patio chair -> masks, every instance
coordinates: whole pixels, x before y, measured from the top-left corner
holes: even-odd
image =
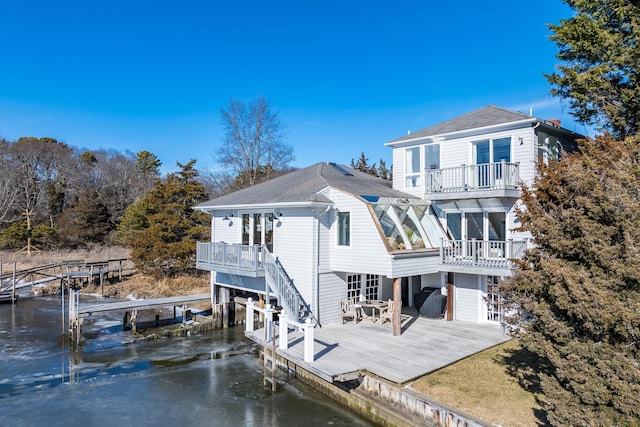
[[[386,321],[393,323],[394,301],[389,299],[387,303],[387,306],[383,308],[382,309],[380,313],[380,323],[382,324]]]
[[[345,319],[350,319],[356,322],[358,321],[358,316],[357,309],[353,303],[347,300],[341,300],[340,303],[340,318],[344,324]]]

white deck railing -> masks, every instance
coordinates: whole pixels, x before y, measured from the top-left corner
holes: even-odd
[[[197,251],[196,260],[201,266],[225,268],[232,270],[236,273],[261,271],[265,272],[266,285],[271,289],[278,300],[279,304],[283,307],[293,320],[303,322],[308,318],[312,319],[315,325],[319,323],[310,308],[277,258],[273,256],[265,246],[232,244],[220,242],[207,243],[197,242]]]
[[[528,246],[528,241],[516,241],[512,240],[502,241],[493,241],[472,239],[470,240],[443,240],[441,244],[440,252],[441,264],[489,268],[510,269],[514,267],[513,260],[521,258],[525,250]]]
[[[515,190],[519,189],[519,178],[518,163],[503,162],[472,165],[463,165],[456,167],[437,169],[426,169],[424,174],[425,178],[425,193],[450,193],[470,191],[497,190]]]
[[[262,269],[262,264],[260,255],[261,251],[258,245],[248,246],[250,245],[230,244],[219,242],[205,243],[197,242],[197,262],[209,265],[251,271],[257,271]]]

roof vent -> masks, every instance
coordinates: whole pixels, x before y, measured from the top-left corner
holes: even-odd
[[[336,169],[342,173],[346,176],[353,176],[353,174],[339,165],[333,162],[329,162],[328,164]]]

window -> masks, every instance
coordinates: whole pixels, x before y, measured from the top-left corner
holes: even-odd
[[[358,301],[360,296],[361,282],[361,275],[347,275],[347,299],[353,301]]]
[[[380,225],[391,251],[439,248],[441,239],[447,237],[431,206],[422,204],[394,204],[382,199],[378,202],[372,204],[374,214]]]
[[[350,212],[338,212],[338,245],[343,246],[350,246]]]
[[[504,311],[502,305],[502,297],[499,288],[499,276],[487,276],[487,320],[494,322],[502,322],[504,317]]]
[[[366,300],[378,300],[379,277],[378,275],[366,274],[351,274],[347,276],[347,299],[354,301],[360,300],[360,295],[362,294]],[[362,285],[364,281],[364,289]]]
[[[425,146],[425,169],[440,169],[440,144],[430,144]]]
[[[379,276],[377,275],[366,274],[365,279],[365,298],[368,300],[378,300],[378,294]]]
[[[560,154],[560,146],[557,137],[541,132],[538,135],[538,161],[548,165],[550,161],[559,160]]]
[[[447,227],[449,232],[454,240],[462,240],[462,213],[447,213],[446,216]]]
[[[420,187],[420,147],[414,147],[406,150],[405,154],[406,158],[405,175],[406,178],[405,187],[409,188],[416,187]]]
[[[511,137],[490,139],[473,142],[475,163],[477,166],[477,179],[476,186],[482,188],[487,188],[496,185],[497,180],[502,179],[503,174],[501,161],[511,162]]]

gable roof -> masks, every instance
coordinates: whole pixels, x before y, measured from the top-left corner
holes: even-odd
[[[357,196],[366,197],[421,199],[393,189],[391,182],[343,165],[321,162],[305,168],[297,170],[264,182],[234,192],[197,205],[195,209],[206,210],[220,208],[230,208],[238,206],[259,205],[278,205],[282,206],[306,204],[329,204],[333,202],[319,192],[328,187],[332,187]]]
[[[463,131],[511,123],[523,123],[540,121],[544,123],[544,120],[522,113],[509,110],[492,105],[490,105],[465,114],[393,140],[385,144],[388,145],[393,145],[397,143],[407,141]]]

